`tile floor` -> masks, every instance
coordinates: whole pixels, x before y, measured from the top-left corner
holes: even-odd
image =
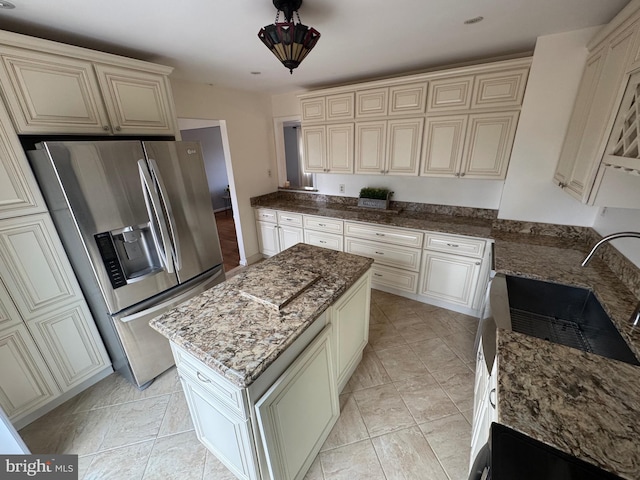
[[[465,480],[467,476],[473,400],[473,346],[477,321],[473,318],[374,290],[372,296],[370,338],[363,360],[340,396],[341,416],[307,475],[308,480],[360,479]],[[105,480],[167,479],[228,480],[235,478],[197,441],[175,368],[164,374],[146,390],[141,392],[116,375],[112,375],[20,431],[26,443],[34,453],[75,453],[79,455],[80,479]]]

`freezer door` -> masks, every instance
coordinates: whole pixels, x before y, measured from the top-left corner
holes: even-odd
[[[140,141],[115,141],[103,142],[76,141],[72,142],[47,142],[41,145],[43,150],[29,155],[51,210],[69,210],[83,243],[84,252],[66,245],[68,256],[81,255],[88,256],[109,311],[115,313],[177,285],[176,275],[167,271],[157,247],[160,229],[159,222],[165,221],[161,205],[149,208],[149,192],[144,190],[141,169],[145,167],[142,145]],[[147,170],[147,179],[152,178]],[[153,195],[155,187],[150,185]]]
[[[181,283],[197,275],[222,263],[222,257],[202,154],[199,142],[143,142],[151,173],[157,182],[163,207],[167,213],[170,235],[174,241],[175,253],[174,261],[178,278]]]

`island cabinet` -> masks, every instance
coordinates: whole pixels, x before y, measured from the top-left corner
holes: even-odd
[[[168,78],[171,68],[93,51],[7,32],[0,32],[0,82],[5,100],[16,130],[20,134],[84,134],[107,135],[176,135],[177,131],[172,97]]]
[[[209,356],[214,361],[206,363],[189,348],[184,347],[163,326],[157,330],[168,335],[198,439],[237,477],[243,479],[286,480],[303,478],[340,415],[338,395],[359,363],[368,338],[371,274],[367,271],[370,260],[306,245],[299,245],[274,257],[253,268],[259,273],[259,268],[269,268],[277,260],[303,251],[305,258],[323,257],[334,263],[344,257],[357,259],[349,268],[365,269],[365,273],[355,273],[360,277],[289,343],[255,378],[242,380],[241,375],[211,367],[210,364],[225,365],[226,359],[215,360],[213,352]],[[209,295],[232,296],[232,280],[213,288]],[[261,304],[243,311],[245,316],[256,307],[267,323],[273,314]],[[314,286],[323,296],[328,288],[337,293],[338,283]],[[180,315],[189,315],[188,306],[180,308]],[[152,327],[164,323],[161,318],[151,322]],[[271,279],[254,277],[255,281],[266,283]],[[251,368],[259,368],[262,362],[256,359]],[[196,344],[198,351],[210,348],[202,344]],[[224,348],[223,357],[229,353]],[[197,305],[205,305],[199,299]],[[317,308],[310,305],[301,308]],[[248,269],[247,278],[252,274]]]

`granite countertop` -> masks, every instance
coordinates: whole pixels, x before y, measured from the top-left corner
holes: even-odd
[[[635,480],[640,479],[640,450],[637,445],[640,438],[640,368],[634,366],[514,332],[499,329],[497,338],[498,348],[498,422],[626,479]]]
[[[303,244],[297,244],[281,253],[247,269],[223,283],[206,291],[150,322],[151,327],[192,354],[239,387],[248,387],[310,325],[354,283],[367,271],[373,261],[367,258]],[[297,272],[302,274],[290,282],[304,288],[291,301],[283,303],[277,298],[277,308],[274,308],[271,287],[283,271],[290,277],[295,277]],[[309,282],[309,273],[314,279]]]

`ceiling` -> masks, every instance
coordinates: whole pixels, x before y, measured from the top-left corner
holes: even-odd
[[[274,21],[276,11],[271,0],[192,0],[185,2],[162,0],[57,0],[11,0],[17,7],[12,10],[0,10],[0,28],[173,66],[175,77],[205,83],[250,90],[277,93],[336,84],[492,57],[532,51],[537,37],[606,23],[627,4],[630,0],[394,0],[385,2],[368,0],[304,0],[299,12],[303,23],[321,32],[320,41],[292,76],[256,37],[261,27]],[[465,26],[463,21],[478,16],[485,17],[480,23]]]

